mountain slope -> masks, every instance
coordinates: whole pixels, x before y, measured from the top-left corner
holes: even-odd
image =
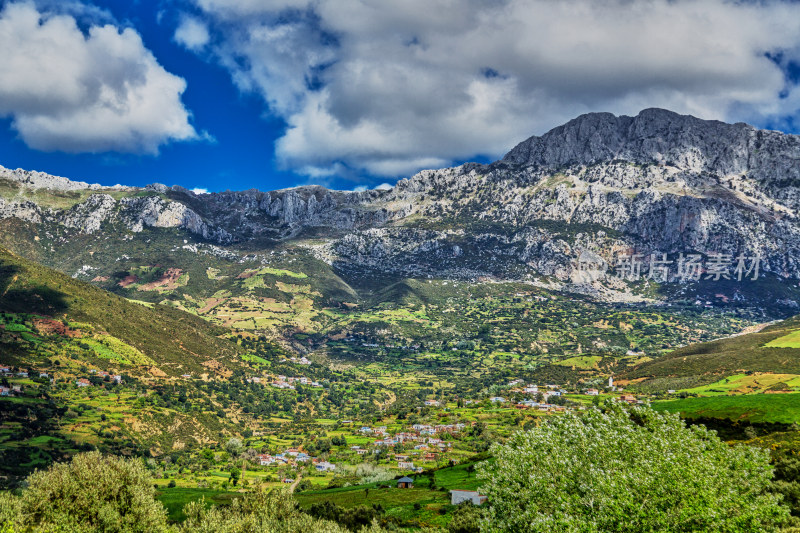
[[[175,309],[163,306],[146,307],[22,258],[0,247],[0,312],[34,316],[40,322],[42,333],[63,332],[68,336],[93,340],[111,337],[142,354],[138,361],[120,362],[126,358],[120,357],[117,362],[133,373],[142,373],[150,369],[174,376],[190,372],[212,374],[239,365],[237,359],[242,350],[234,343],[217,337],[227,332],[203,320]],[[31,364],[30,350],[23,345],[25,339],[8,333],[3,335],[4,355],[2,362]],[[78,323],[82,325],[71,329],[69,323]]]
[[[621,374],[622,379],[636,381],[637,387],[658,390],[689,388],[712,383],[726,376],[744,373],[763,373],[800,375],[800,315],[768,326],[759,331],[703,343],[693,344],[673,351],[655,360],[643,363]]]

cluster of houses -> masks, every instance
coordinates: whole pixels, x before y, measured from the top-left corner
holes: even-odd
[[[15,372],[13,368],[9,366],[0,366],[0,374],[4,377],[15,377],[23,379],[30,377],[30,372],[25,370],[20,369]],[[23,390],[23,385],[19,384],[12,384],[9,386],[0,386],[0,396],[8,397],[9,396],[22,394]],[[42,371],[38,373],[39,378],[49,378],[49,373]]]
[[[259,464],[262,466],[269,466],[273,465],[280,466],[285,465],[295,467],[299,464],[304,464],[309,463],[313,464],[316,470],[322,472],[332,471],[336,469],[336,465],[327,461],[323,461],[315,457],[310,456],[298,449],[291,448],[282,453],[273,455],[267,454],[262,454],[258,455]]]
[[[0,396],[7,396],[21,394],[22,392],[22,385],[13,385],[10,387],[0,386]]]
[[[256,376],[247,378],[247,383],[257,383],[255,384],[267,383],[271,386],[277,388],[295,390],[297,384],[319,388],[323,388],[322,384],[309,378],[303,376],[293,377],[288,377],[284,375],[279,375],[275,377],[260,377]]]
[[[536,409],[543,412],[559,412],[572,410],[571,408],[548,403],[551,398],[560,397],[569,392],[556,384],[548,384],[543,387],[532,384],[525,384],[523,380],[515,380],[507,384],[511,393],[535,395],[541,397],[539,401],[532,399],[526,399],[518,402],[513,406],[518,409]],[[620,396],[621,401],[640,404],[644,402],[629,394]],[[590,396],[597,396],[602,392],[596,388],[591,388],[575,392]],[[500,396],[489,397],[489,402],[502,404],[510,402],[507,398]],[[608,378],[608,388],[612,391],[623,391],[614,384],[613,377]],[[477,400],[466,400],[465,404],[477,403]]]
[[[366,426],[360,428],[359,432],[366,435],[380,436],[381,438],[369,443],[373,448],[373,453],[379,453],[383,448],[390,447],[400,444],[414,444],[413,449],[409,454],[394,454],[394,458],[397,462],[397,467],[402,470],[422,471],[421,467],[415,466],[411,456],[426,462],[438,460],[440,453],[446,452],[452,447],[452,443],[443,440],[435,435],[460,433],[466,426],[462,423],[452,424],[431,425],[423,424],[414,424],[408,430],[389,435],[386,426],[382,426],[373,428]],[[349,448],[359,455],[367,454],[367,449],[355,444]]]
[[[296,357],[292,357],[288,360],[293,363],[298,364],[305,365],[307,366],[313,364],[310,360],[303,356],[303,357],[298,358]]]
[[[110,373],[106,371],[98,371],[92,368],[89,372],[104,380],[108,379],[110,381],[117,383],[122,383],[122,376]],[[79,387],[88,387],[92,386],[92,382],[85,378],[80,378],[76,380],[76,385]]]
[[[16,371],[10,366],[0,366],[0,376],[7,377],[13,377],[21,379],[25,379],[38,376],[39,379],[49,379],[52,384],[55,381],[47,371],[39,371],[33,372],[21,369]],[[10,386],[0,385],[0,396],[8,396],[22,394],[23,388],[23,384],[11,384]],[[99,371],[92,369],[91,372],[102,378],[106,378],[117,383],[122,383],[122,376],[109,373],[105,371]],[[86,387],[91,386],[91,382],[87,379],[81,378],[76,381],[77,387]]]

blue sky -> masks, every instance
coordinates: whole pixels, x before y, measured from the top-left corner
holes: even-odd
[[[159,182],[212,190],[259,188],[265,190],[315,182],[343,190],[389,183],[425,168],[437,168],[467,161],[490,162],[530,135],[542,133],[582,113],[594,111],[634,114],[646,107],[663,107],[705,118],[745,122],[795,133],[800,109],[800,5],[794,2],[667,1],[513,0],[164,0],[160,1],[0,0],[0,49],[6,50],[0,61],[0,163],[108,185]]]

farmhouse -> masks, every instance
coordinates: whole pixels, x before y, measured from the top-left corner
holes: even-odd
[[[336,465],[332,463],[325,461],[318,463],[315,467],[317,471],[325,472],[326,471],[331,471],[336,469]]]
[[[413,479],[409,477],[406,476],[401,478],[397,481],[397,487],[400,488],[413,488]]]
[[[403,461],[399,461],[398,464],[398,468],[402,470],[414,470],[415,468],[413,462]]]
[[[76,385],[79,387],[87,387],[91,386],[91,384],[88,379],[82,378],[81,378],[76,381]]]
[[[465,490],[450,490],[451,500],[451,505],[457,505],[460,503],[469,501],[474,505],[481,505],[486,502],[487,498],[486,496],[482,495],[475,491]]]

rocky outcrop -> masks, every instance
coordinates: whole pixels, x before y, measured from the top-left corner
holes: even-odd
[[[18,183],[22,186],[34,189],[48,189],[60,191],[93,190],[107,189],[109,187],[104,187],[98,184],[91,184],[80,181],[73,181],[67,178],[56,176],[41,172],[18,169],[13,170],[0,166],[0,179],[6,179],[10,181]],[[134,188],[118,185],[115,189],[132,189]]]

